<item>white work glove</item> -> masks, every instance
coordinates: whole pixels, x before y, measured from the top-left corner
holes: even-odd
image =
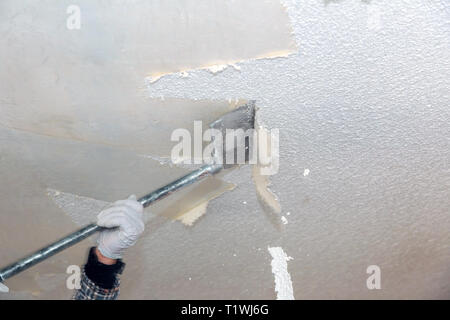
[[[0,293],[7,293],[9,292],[9,288],[5,285],[0,282]]]
[[[135,244],[140,234],[144,231],[143,212],[143,205],[136,200],[136,196],[132,195],[128,199],[116,201],[112,206],[100,212],[97,218],[97,225],[108,228],[118,227],[116,229],[108,230],[103,230],[100,234],[98,240],[98,249],[103,256],[112,259],[118,259],[122,258],[123,252],[129,247]]]

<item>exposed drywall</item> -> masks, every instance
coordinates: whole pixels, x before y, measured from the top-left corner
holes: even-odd
[[[147,148],[148,137],[154,137],[153,142],[166,140],[160,134],[166,126],[175,124],[179,119],[186,120],[184,128],[193,115],[200,119],[198,111],[208,107],[194,110],[183,104],[148,99],[142,90],[146,75],[158,77],[162,74],[207,66],[213,70],[215,64],[228,64],[267,55],[272,56],[274,50],[294,52],[295,47],[286,11],[278,1],[241,0],[231,1],[220,0],[199,2],[195,0],[157,1],[134,1],[130,4],[122,0],[116,0],[107,2],[81,0],[76,3],[80,11],[80,30],[70,30],[66,26],[68,4],[63,2],[3,1],[0,16],[1,49],[0,60],[9,62],[0,75],[0,93],[2,97],[0,124],[7,127],[52,136],[125,147],[135,150],[151,152],[164,149],[163,143],[157,148]],[[169,106],[179,112],[167,112]]]
[[[186,225],[191,226],[193,225],[193,223],[206,213],[208,204],[208,200],[188,210],[185,214],[178,217],[177,220],[179,220]]]
[[[190,186],[174,195],[166,201],[169,204],[159,210],[163,216],[180,221],[186,225],[191,226],[206,212],[208,202],[228,191],[233,190],[236,186],[233,184],[222,181],[224,180],[212,177],[191,186]]]
[[[153,99],[151,105],[157,112],[154,119],[165,116],[162,111],[180,99],[179,111],[187,101],[202,100],[197,118],[213,116],[203,113],[212,98],[218,102],[237,98],[258,99],[259,115],[268,128],[280,128],[280,167],[278,173],[270,177],[271,187],[281,204],[281,227],[275,227],[258,201],[250,167],[238,168],[225,177],[237,188],[209,201],[207,211],[192,227],[157,219],[148,224],[141,240],[126,253],[127,266],[122,277],[122,299],[200,298],[275,299],[272,257],[266,248],[280,247],[294,259],[287,262],[295,299],[336,298],[448,298],[450,268],[449,136],[450,37],[448,25],[449,11],[447,1],[319,1],[285,1],[300,52],[281,58],[241,61],[238,70],[227,68],[214,74],[206,70],[192,70],[187,77],[170,74],[138,91],[144,99]],[[0,251],[0,260],[10,262],[41,243],[70,231],[76,225],[47,197],[47,187],[110,202],[133,193],[140,195],[186,172],[186,168],[160,163],[167,155],[141,150],[131,153],[129,135],[121,141],[104,123],[122,123],[108,117],[97,132],[83,141],[55,137],[73,137],[86,131],[63,130],[64,118],[53,120],[58,125],[32,124],[42,128],[58,128],[49,136],[40,136],[19,130],[1,128],[1,176],[3,181],[1,203],[2,210],[1,224],[9,227],[0,234],[2,246],[15,249]],[[83,262],[88,243],[84,243],[7,282],[13,298],[66,298],[72,293],[57,279],[64,276],[66,266]],[[111,88],[111,102],[122,99],[121,89],[129,93],[142,78],[122,82],[126,89],[103,78],[104,74],[85,74],[86,66],[78,64],[79,58],[75,55],[61,70],[75,77],[62,88],[69,91],[81,84],[86,97],[75,98],[75,103],[90,102],[89,107],[107,111],[108,104],[96,99],[98,91],[107,92]],[[7,92],[45,92],[45,83],[58,80],[46,71],[45,56],[40,56],[41,69],[18,68],[7,72],[24,75],[18,88],[6,87],[8,77],[0,80]],[[381,268],[382,290],[367,290],[368,265],[377,265]],[[9,109],[19,113],[21,104],[30,104],[25,94],[18,102],[2,98],[2,117]],[[58,282],[61,291],[44,289],[41,280]],[[103,52],[91,54],[92,64],[106,63]],[[55,102],[48,93],[41,105]],[[55,106],[70,105],[70,100],[56,101]],[[231,106],[223,101],[224,108],[216,109],[219,115]],[[32,25],[30,17],[18,15],[20,19]],[[96,144],[86,143],[99,136],[103,139]],[[19,50],[14,53],[19,58],[27,57]],[[1,32],[8,32],[9,26],[2,24]],[[15,38],[3,37],[13,46]],[[123,109],[132,109],[133,102]],[[283,215],[289,224],[282,224]]]

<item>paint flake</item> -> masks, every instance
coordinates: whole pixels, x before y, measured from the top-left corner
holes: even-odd
[[[252,176],[255,186],[258,197],[261,201],[264,206],[269,208],[273,213],[280,214],[281,212],[281,206],[276,195],[270,190],[270,184],[269,176],[260,174],[261,166],[255,165],[252,170]]]
[[[272,257],[271,268],[272,266],[272,272],[275,277],[275,290],[277,294],[277,300],[294,300],[292,281],[287,269],[287,262],[293,259],[292,257],[288,256],[281,247],[268,247],[268,250]]]

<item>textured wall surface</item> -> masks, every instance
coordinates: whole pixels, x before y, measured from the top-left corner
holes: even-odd
[[[272,299],[276,297],[269,247],[281,247],[290,258],[287,264],[295,299],[334,298],[450,298],[450,125],[450,6],[446,0],[430,1],[354,1],[284,0],[298,47],[298,53],[282,58],[251,60],[239,63],[240,70],[228,68],[216,74],[203,70],[190,71],[188,75],[170,74],[147,86],[144,92],[150,98],[214,99],[221,101],[238,98],[258,100],[260,120],[269,128],[280,128],[280,170],[271,179],[271,188],[279,198],[287,224],[276,224],[258,200],[252,180],[250,167],[243,167],[230,173],[226,178],[238,187],[209,202],[207,213],[192,228],[173,222],[149,225],[142,239],[126,256],[127,268],[122,278],[122,298],[151,298],[155,299],[200,298]],[[158,184],[184,171],[175,167],[169,171],[157,162],[118,148],[48,137],[1,128],[1,178],[9,183],[1,188],[2,226],[9,222],[6,211],[25,218],[25,212],[33,212],[32,223],[26,225],[24,240],[17,248],[1,252],[3,259],[10,261],[26,252],[32,238],[40,243],[59,234],[53,229],[60,225],[60,233],[76,226],[49,200],[45,204],[38,192],[49,187],[109,201],[128,192],[145,193],[153,176]],[[64,286],[66,265],[80,263],[84,258],[85,243],[8,282],[13,290],[11,297],[63,298],[71,295]],[[366,285],[368,265],[378,265],[381,269],[381,290],[368,290]],[[14,220],[14,230],[22,230],[21,220]],[[127,171],[141,175],[139,179],[123,174]],[[35,216],[49,208],[44,220]],[[6,230],[0,237],[3,244],[8,241]],[[107,188],[95,188],[99,180]]]
[[[203,230],[188,237],[190,243],[176,249],[203,256],[203,248],[197,244],[212,238],[209,242],[220,257],[226,254],[222,267],[218,261],[215,271],[205,268],[202,273],[215,273],[209,282],[205,279],[202,284],[211,288],[199,297],[213,297],[268,298],[274,297],[267,246],[281,246],[288,255],[294,257],[287,265],[292,278],[295,298],[450,298],[450,202],[449,198],[450,176],[450,7],[448,1],[286,1],[300,53],[285,58],[240,63],[241,71],[227,70],[214,76],[202,71],[193,72],[188,79],[175,76],[162,79],[148,88],[150,95],[219,99],[236,97],[258,99],[261,119],[271,128],[280,128],[280,172],[272,178],[272,188],[279,197],[284,213],[290,212],[282,231],[275,231],[256,204],[248,173],[236,178],[239,188],[214,202],[207,216],[196,227]],[[382,290],[366,290],[366,268],[370,265],[379,265],[382,275]],[[232,276],[238,270],[246,270],[246,279]],[[304,168],[310,169],[309,175],[303,176]],[[168,254],[161,249],[161,257]]]

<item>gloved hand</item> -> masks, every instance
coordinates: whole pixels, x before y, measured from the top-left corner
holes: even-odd
[[[118,259],[122,258],[123,252],[129,247],[135,244],[140,234],[144,231],[143,212],[143,205],[136,200],[136,196],[132,195],[126,200],[120,200],[115,202],[113,206],[102,211],[97,218],[97,225],[108,228],[119,227],[111,230],[105,230],[100,233],[98,240],[98,249],[103,256],[112,259]]]
[[[0,282],[0,293],[7,293],[9,292],[9,288],[5,285]]]

